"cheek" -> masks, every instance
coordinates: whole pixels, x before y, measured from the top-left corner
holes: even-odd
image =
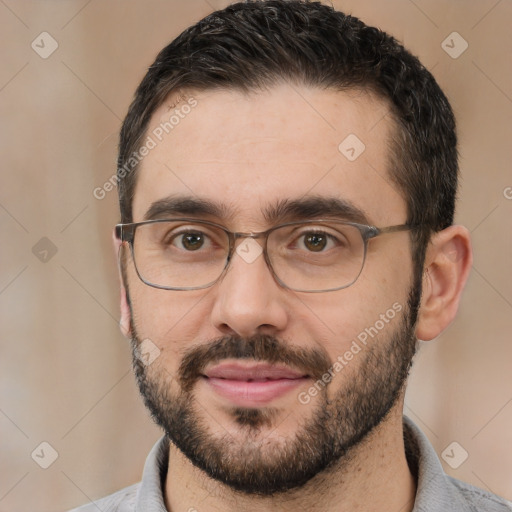
[[[340,392],[345,395],[347,390],[353,389],[356,384],[364,390],[366,378],[377,372],[385,371],[386,363],[381,364],[387,356],[394,335],[399,331],[405,308],[404,298],[397,294],[386,298],[365,296],[365,301],[348,300],[344,302],[340,301],[336,305],[323,309],[323,319],[325,325],[322,330],[322,336],[318,336],[321,329],[317,329],[315,340],[327,351],[331,364],[330,369],[305,392],[309,396],[322,396],[319,390],[326,390],[327,397],[332,400],[339,396]]]
[[[205,327],[204,290],[182,292],[158,289],[147,286],[137,279],[141,284],[131,280],[130,296],[132,311],[133,325],[140,340],[149,339],[159,348],[162,362],[170,369],[177,367],[186,349],[195,344],[207,341],[207,339],[202,331]]]
[[[391,283],[382,277],[379,281],[362,277],[350,288],[320,296],[307,296],[307,307],[299,318],[303,326],[308,326],[307,335],[326,351],[331,361],[336,361],[340,357],[347,361],[359,359],[356,355],[363,352],[369,343],[388,338],[391,332],[399,327],[401,312],[405,311],[408,293],[407,283],[396,280]]]

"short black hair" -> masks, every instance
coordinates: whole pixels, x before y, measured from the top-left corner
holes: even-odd
[[[430,72],[394,38],[377,28],[368,26],[355,17],[347,15],[319,2],[294,0],[268,0],[239,2],[212,13],[183,32],[160,52],[139,86],[121,129],[118,162],[119,196],[122,222],[132,222],[132,204],[137,175],[137,161],[132,158],[143,142],[152,115],[171,93],[184,90],[232,89],[248,92],[267,88],[283,82],[333,90],[367,89],[389,104],[395,127],[390,145],[390,153],[387,172],[405,199],[409,224],[421,226],[415,233],[414,261],[417,272],[422,268],[426,247],[431,234],[453,224],[458,176],[457,142],[453,112],[447,99]]]

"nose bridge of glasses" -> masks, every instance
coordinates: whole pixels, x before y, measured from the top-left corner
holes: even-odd
[[[266,246],[265,239],[268,232],[229,232],[229,236],[231,240],[231,254],[235,250],[238,240],[250,239],[253,240],[263,238],[265,242],[261,245],[264,250]]]
[[[232,235],[234,240],[249,238],[255,239],[264,237],[266,234],[266,232],[233,232]]]
[[[266,239],[268,231],[263,232],[228,232],[230,240],[230,247],[225,268],[224,267],[223,275],[233,267],[233,256],[236,252],[239,258],[237,258],[242,265],[243,273],[247,272],[247,265],[257,267],[255,264],[256,260],[262,257],[265,267],[270,274],[274,277],[274,272],[266,252]],[[253,242],[244,242],[245,239],[253,240],[263,238],[263,243]],[[237,240],[241,240],[241,244],[237,244]]]

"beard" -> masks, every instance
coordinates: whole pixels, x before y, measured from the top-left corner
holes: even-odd
[[[270,433],[280,425],[275,421],[280,411],[273,407],[246,408],[233,406],[228,410],[238,429],[236,437],[227,432],[215,435],[208,423],[215,424],[215,418],[205,411],[194,395],[194,390],[206,366],[226,358],[255,360],[289,365],[302,371],[317,381],[333,364],[324,350],[293,347],[269,335],[260,335],[247,338],[228,336],[192,347],[186,352],[174,378],[159,364],[145,366],[136,354],[141,341],[132,325],[133,365],[140,393],[155,422],[164,430],[169,440],[198,468],[212,478],[246,495],[271,496],[301,487],[318,474],[335,466],[339,468],[346,467],[351,458],[352,449],[361,444],[386,417],[402,396],[416,349],[414,330],[421,293],[421,281],[411,288],[407,304],[395,329],[384,338],[383,332],[357,354],[358,366],[353,376],[345,381],[333,397],[328,397],[329,383],[319,391],[309,417],[300,420],[293,434],[286,437],[278,436],[270,439]],[[170,387],[174,379],[179,389],[173,392]]]

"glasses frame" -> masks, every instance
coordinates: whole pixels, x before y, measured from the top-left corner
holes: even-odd
[[[184,218],[160,219],[150,220],[133,223],[123,223],[115,225],[115,236],[122,242],[127,242],[130,247],[135,269],[140,280],[147,285],[159,289],[179,291],[189,291],[209,288],[218,282],[225,275],[236,248],[235,245],[237,240],[246,238],[257,239],[264,238],[263,253],[267,266],[275,280],[281,287],[298,292],[309,293],[320,293],[340,290],[352,286],[357,280],[361,274],[366,260],[368,241],[384,234],[413,230],[419,226],[405,224],[380,227],[335,219],[324,218],[320,219],[296,221],[279,224],[261,232],[232,232],[222,225],[209,221],[183,217]],[[364,246],[362,263],[359,272],[352,282],[344,286],[323,290],[304,290],[291,287],[285,284],[276,274],[267,252],[267,244],[269,235],[274,231],[284,227],[296,225],[318,224],[333,223],[356,227],[360,231]],[[154,284],[143,278],[138,269],[134,251],[134,240],[137,227],[149,224],[171,222],[184,221],[196,224],[201,224],[217,228],[225,232],[228,237],[229,247],[224,268],[215,280],[202,286],[188,287],[172,287]]]

